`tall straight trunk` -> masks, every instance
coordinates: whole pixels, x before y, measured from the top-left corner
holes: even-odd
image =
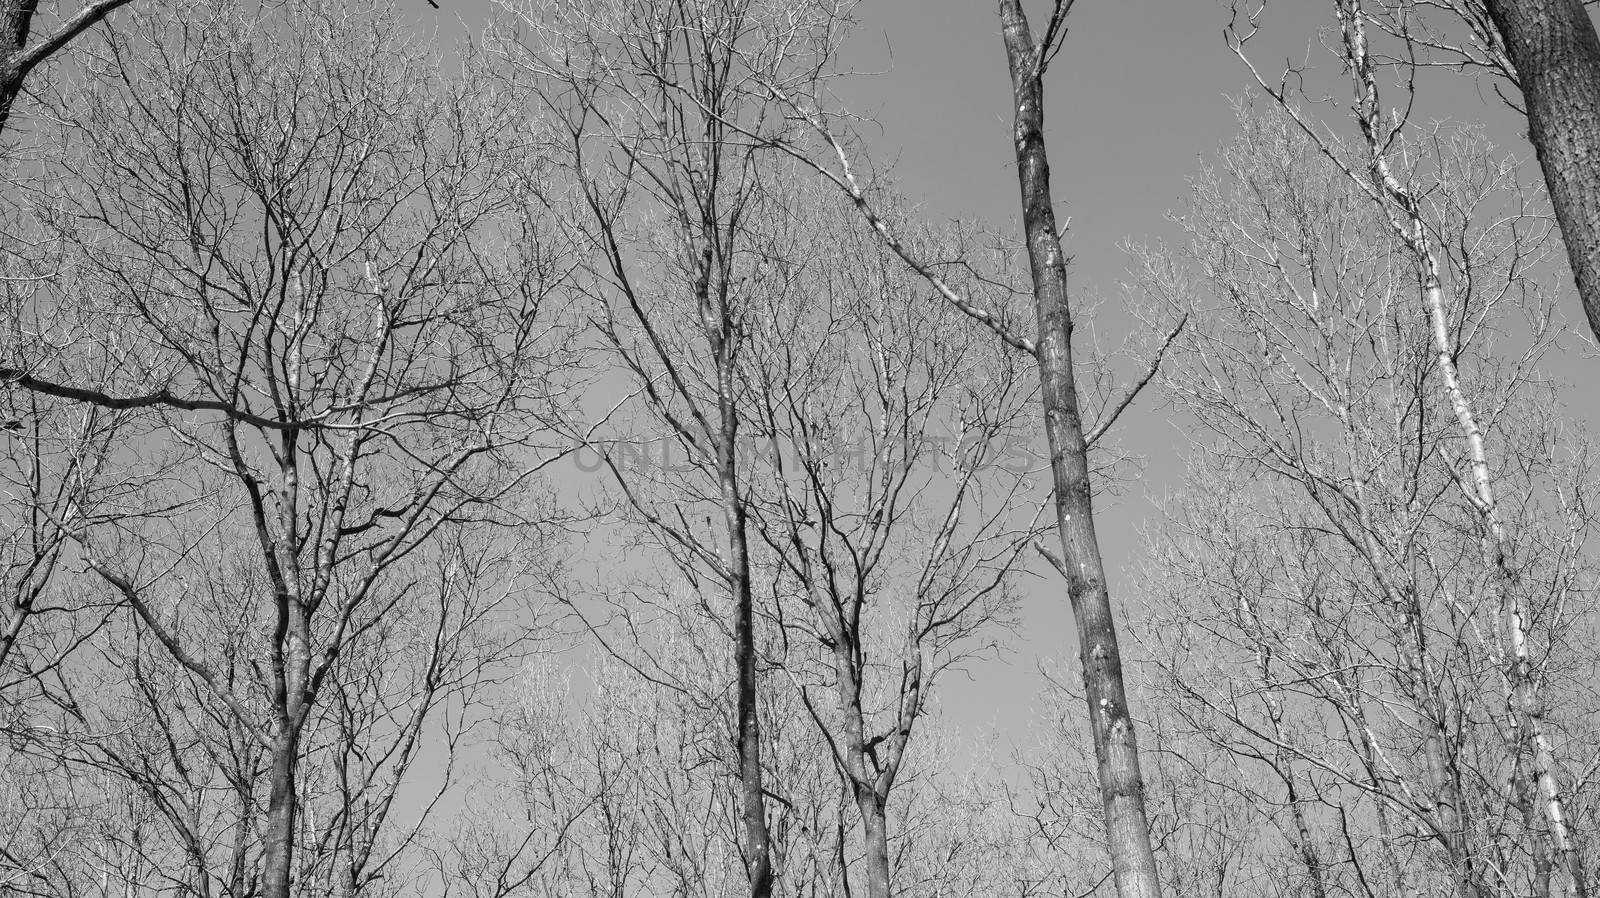
[[[1445,710],[1438,699],[1437,678],[1428,660],[1427,630],[1420,601],[1414,586],[1391,576],[1384,559],[1386,554],[1374,535],[1376,528],[1367,498],[1366,474],[1357,462],[1355,444],[1357,435],[1347,407],[1341,407],[1341,417],[1349,442],[1345,447],[1345,475],[1352,487],[1352,505],[1357,517],[1356,547],[1370,570],[1385,604],[1398,615],[1401,631],[1394,644],[1404,669],[1404,688],[1414,704],[1412,725],[1420,737],[1419,752],[1428,777],[1428,790],[1422,800],[1431,812],[1434,828],[1454,874],[1457,892],[1463,898],[1479,898],[1478,882],[1466,844],[1456,765],[1448,747],[1451,741]],[[1369,765],[1380,754],[1364,732]]]
[[[770,835],[766,819],[757,700],[756,651],[748,540],[747,507],[740,493],[737,471],[737,412],[732,403],[731,376],[724,365],[722,389],[722,425],[717,448],[721,495],[728,532],[732,594],[735,602],[735,638],[737,745],[740,786],[740,811],[744,832],[742,851],[752,898],[770,898],[773,882]],[[716,347],[720,366],[724,360],[723,347]]]
[[[1275,754],[1274,767],[1284,782],[1287,802],[1294,826],[1294,843],[1304,866],[1311,898],[1327,898],[1324,865],[1317,848],[1297,785],[1297,775],[1293,759],[1289,752],[1279,748]],[[1273,675],[1270,651],[1258,643],[1255,653],[1260,690],[1268,712],[1274,742],[1288,744],[1282,725],[1284,710],[1282,697]],[[1265,631],[1256,608],[1248,591],[1241,587],[1239,593],[1239,605],[1242,618],[1254,634]]]
[[[1513,698],[1513,720],[1521,738],[1526,738],[1531,748],[1535,787],[1547,818],[1549,838],[1558,862],[1569,877],[1573,898],[1587,898],[1586,876],[1557,776],[1557,765],[1545,718],[1545,707],[1528,648],[1526,626],[1527,610],[1522,601],[1517,575],[1512,565],[1510,539],[1498,509],[1483,434],[1473,406],[1462,385],[1454,362],[1459,349],[1452,334],[1436,260],[1418,221],[1410,241],[1424,274],[1423,295],[1425,309],[1447,396],[1461,428],[1474,503],[1485,524],[1484,554],[1494,571],[1507,658],[1508,679]]]
[[[1529,133],[1542,169],[1591,331],[1600,339],[1600,38],[1581,0],[1486,0],[1487,8],[1516,70],[1528,118]]]
[[[1554,754],[1545,724],[1543,703],[1529,657],[1524,608],[1512,563],[1510,539],[1496,505],[1484,435],[1455,363],[1461,351],[1452,330],[1440,263],[1417,195],[1390,168],[1387,152],[1394,134],[1387,130],[1364,28],[1363,0],[1338,0],[1338,13],[1357,98],[1356,117],[1367,145],[1373,199],[1383,205],[1396,234],[1411,254],[1418,274],[1424,320],[1435,351],[1445,395],[1457,420],[1466,452],[1467,477],[1462,485],[1485,526],[1484,556],[1494,573],[1507,658],[1509,688],[1514,697],[1511,719],[1531,742],[1536,787],[1544,806],[1555,854],[1569,877],[1575,898],[1587,898],[1585,877],[1556,775]],[[1579,0],[1521,0],[1503,4],[1496,17],[1521,30],[1516,37],[1534,68],[1524,73],[1513,55],[1529,99],[1530,126],[1554,196],[1561,178],[1572,178],[1561,189],[1568,190],[1568,198],[1588,205],[1568,209],[1578,213],[1579,234],[1565,233],[1575,271],[1600,262],[1600,244],[1595,237],[1600,205],[1600,171],[1568,172],[1570,165],[1593,169],[1600,161],[1593,149],[1600,147],[1600,45]],[[1536,116],[1532,96],[1542,94],[1541,103],[1574,103],[1578,108],[1563,110],[1543,106]],[[1600,317],[1595,306],[1587,306],[1592,324],[1600,334]],[[1573,66],[1568,73],[1547,71],[1552,64]],[[1591,137],[1587,149],[1571,135]],[[1478,892],[1485,890],[1475,877],[1470,885]],[[1570,136],[1553,126],[1565,122]],[[1535,34],[1543,28],[1560,33]],[[1471,863],[1463,848],[1462,862]],[[1578,274],[1581,289],[1586,275]]]
[[[1384,787],[1378,750],[1372,739],[1372,730],[1363,708],[1358,703],[1351,712],[1359,734],[1363,765],[1369,776],[1366,788],[1371,795],[1378,796],[1372,808],[1376,824],[1378,848],[1393,887],[1393,894],[1410,894],[1405,869],[1395,850],[1399,840],[1390,818],[1389,803],[1382,797]],[[1355,689],[1348,672],[1333,674],[1341,687],[1347,691]],[[1349,859],[1352,864],[1357,864],[1354,842],[1349,842],[1350,853]],[[1346,813],[1341,806],[1340,814]]]
[[[1024,227],[1035,297],[1037,325],[1036,347],[1056,509],[1070,600],[1076,621],[1086,699],[1098,769],[1108,843],[1118,894],[1124,898],[1158,898],[1160,890],[1150,836],[1133,719],[1128,704],[1112,606],[1094,525],[1087,450],[1075,384],[1071,345],[1072,320],[1066,285],[1065,261],[1054,219],[1044,132],[1042,49],[1035,46],[1020,0],[999,0],[1002,29],[1013,86],[1015,147]]]
[[[1418,708],[1422,758],[1428,771],[1435,823],[1455,878],[1456,891],[1463,898],[1483,898],[1484,887],[1468,842],[1466,807],[1460,789],[1458,763],[1450,747],[1457,742],[1449,731],[1447,709],[1440,699],[1439,679],[1428,659],[1427,628],[1420,599],[1414,589],[1407,585],[1402,596],[1405,630],[1401,653],[1408,670],[1408,687]]]
[[[1293,770],[1290,766],[1288,798],[1295,829],[1295,837],[1299,854],[1305,870],[1311,898],[1327,898],[1324,869],[1325,866],[1312,836],[1302,800],[1294,787]]]
[[[281,619],[276,637],[280,653],[276,662],[281,672],[275,686],[276,719],[270,752],[268,804],[264,821],[264,840],[262,866],[263,898],[290,898],[298,811],[297,773],[301,747],[300,742],[309,699],[306,693],[310,671],[310,620],[294,593],[279,593]]]

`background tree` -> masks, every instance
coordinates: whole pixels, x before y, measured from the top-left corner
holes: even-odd
[[[62,521],[81,560],[135,615],[124,643],[103,650],[113,664],[153,665],[123,687],[134,707],[156,703],[174,677],[195,703],[138,722],[139,742],[111,760],[173,824],[198,812],[162,790],[228,790],[243,877],[224,873],[192,819],[177,829],[180,853],[233,887],[278,898],[303,890],[352,891],[383,875],[392,850],[411,840],[390,818],[394,790],[416,757],[423,729],[458,704],[504,648],[484,636],[495,615],[484,528],[538,524],[524,488],[552,455],[543,422],[564,386],[548,296],[561,274],[523,198],[540,171],[506,125],[510,111],[468,77],[449,86],[413,53],[385,8],[297,3],[252,11],[230,3],[199,3],[144,14],[106,44],[90,91],[61,101],[54,173],[29,196],[39,229],[68,244],[85,276],[49,301],[83,307],[98,329],[64,345],[37,338],[7,344],[2,374],[16,390],[113,411],[143,409],[160,426],[150,445],[183,469],[182,485],[145,483],[148,509],[185,503],[191,511],[170,521],[108,521],[76,513]],[[114,361],[93,381],[49,379],[66,361],[98,357]],[[239,752],[188,784],[194,753],[221,749],[191,726]],[[94,731],[81,688],[62,704],[63,723]],[[218,619],[189,599],[210,585]],[[147,769],[148,740],[156,740],[161,765]],[[319,797],[345,798],[330,812]]]
[[[749,478],[739,449],[745,396],[738,377],[757,296],[782,278],[768,264],[775,223],[785,213],[761,144],[744,136],[787,126],[754,91],[758,84],[807,77],[835,52],[836,7],[826,1],[770,5],[740,0],[701,0],[691,3],[541,2],[503,7],[516,33],[504,49],[562,132],[552,150],[572,180],[575,195],[560,204],[582,253],[582,285],[599,299],[590,315],[602,346],[631,377],[640,415],[657,428],[686,471],[648,471],[634,483],[609,449],[605,457],[635,513],[643,518],[691,584],[710,577],[732,595],[737,775],[742,786],[743,858],[753,897],[770,894],[775,874],[761,752]],[[705,502],[712,515],[684,508],[688,502]],[[667,479],[663,494],[647,481]]]
[[[889,807],[915,733],[943,673],[992,648],[1012,614],[1017,579],[1044,504],[1031,490],[1037,465],[1030,447],[1035,381],[1009,350],[961,325],[959,310],[920,297],[920,280],[883,248],[859,218],[827,205],[828,195],[798,194],[793,203],[799,212],[788,256],[774,263],[784,272],[784,290],[772,291],[753,319],[747,376],[754,419],[749,427],[764,447],[754,519],[772,557],[762,574],[786,629],[782,664],[820,731],[860,816],[867,896],[885,898],[893,892]]]
[[[1245,136],[1197,186],[1194,208],[1184,219],[1201,279],[1192,283],[1153,263],[1150,280],[1174,299],[1197,292],[1217,298],[1178,354],[1171,386],[1215,438],[1200,469],[1197,504],[1184,512],[1160,563],[1173,575],[1155,628],[1168,684],[1193,731],[1272,777],[1273,792],[1247,791],[1250,810],[1281,809],[1270,819],[1309,890],[1432,888],[1447,875],[1456,894],[1525,894],[1538,866],[1544,828],[1520,809],[1535,761],[1502,638],[1508,613],[1502,571],[1515,565],[1518,614],[1541,630],[1523,643],[1545,647],[1529,671],[1544,689],[1563,690],[1571,618],[1570,591],[1584,578],[1588,520],[1576,496],[1587,476],[1551,422],[1529,419],[1550,402],[1536,364],[1553,337],[1548,301],[1530,279],[1549,231],[1526,205],[1516,170],[1469,134],[1432,133],[1419,145],[1397,134],[1392,158],[1414,166],[1394,175],[1443,185],[1414,210],[1440,254],[1436,269],[1418,269],[1413,246],[1332,153],[1344,147],[1318,143],[1291,120],[1246,118]],[[1484,438],[1504,448],[1492,476],[1514,482],[1516,547],[1486,554],[1487,524],[1459,455],[1461,419],[1450,381],[1481,398]],[[1455,351],[1442,363],[1429,310],[1415,299],[1426,283],[1453,299],[1446,325]],[[1419,826],[1431,851],[1412,855],[1396,837]],[[1240,684],[1239,667],[1254,670],[1252,686]]]

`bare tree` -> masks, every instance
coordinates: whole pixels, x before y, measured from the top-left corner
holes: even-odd
[[[157,646],[218,731],[261,750],[264,768],[238,791],[237,828],[260,840],[259,892],[273,898],[324,887],[347,894],[379,875],[386,852],[371,841],[386,825],[397,780],[415,759],[422,731],[454,689],[474,681],[483,618],[480,561],[452,545],[482,527],[529,523],[519,491],[549,458],[542,423],[563,386],[547,301],[562,272],[523,198],[540,171],[505,125],[512,112],[471,81],[447,85],[408,49],[407,32],[382,9],[303,2],[252,11],[228,2],[152,11],[106,42],[94,88],[57,110],[59,168],[31,199],[41,228],[71,246],[85,279],[51,300],[83,306],[100,328],[61,345],[45,339],[8,341],[0,372],[11,389],[111,411],[146,410],[160,425],[148,448],[182,463],[185,479],[151,502],[188,503],[193,512],[169,522],[107,522],[76,512],[61,519],[81,559],[135,616],[133,658]],[[398,648],[410,635],[388,629],[417,601],[432,601],[431,633],[401,656],[422,659],[406,696],[386,691],[405,681],[396,661],[361,651]],[[190,625],[187,599],[208,581],[235,610],[218,631]],[[52,380],[63,359],[112,359],[95,380]],[[340,748],[374,735],[386,748],[370,759]],[[350,799],[326,819],[312,793]],[[343,866],[318,869],[331,843]],[[172,771],[188,762],[169,752]]]
[[[1077,624],[1086,706],[1098,763],[1107,839],[1119,894],[1125,898],[1157,898],[1160,890],[1145,803],[1132,709],[1129,705],[1110,595],[1094,523],[1089,458],[1090,440],[1085,431],[1073,364],[1072,333],[1074,324],[1066,286],[1065,258],[1056,224],[1044,130],[1044,75],[1064,36],[1072,0],[1056,0],[1042,35],[1034,38],[1020,0],[1000,0],[1001,22],[1013,88],[1013,141],[1018,168],[1023,227],[1029,255],[1036,307],[1035,355],[1039,366],[1046,433],[1050,450],[1055,503],[1069,597]]]
[[[1584,0],[1376,0],[1362,9],[1363,24],[1395,40],[1393,48],[1373,46],[1367,50],[1379,68],[1393,64],[1408,72],[1430,67],[1488,73],[1500,98],[1526,118],[1528,136],[1537,155],[1591,333],[1600,333],[1600,204],[1600,184],[1584,161],[1600,149],[1600,87],[1600,40]]]
[[[774,263],[785,273],[783,290],[769,292],[753,322],[748,364],[755,433],[763,442],[762,499],[754,508],[760,536],[771,548],[773,606],[794,633],[783,663],[822,733],[861,817],[867,895],[886,898],[893,893],[889,809],[912,739],[943,672],[988,649],[1009,617],[1015,580],[1045,504],[1030,494],[1037,467],[1028,446],[1035,399],[1032,377],[1010,350],[962,326],[958,310],[917,296],[920,284],[853,214],[824,205],[825,197],[800,194],[793,203],[804,223],[792,239],[790,257]]]
[[[573,180],[576,195],[564,212],[582,249],[585,283],[600,299],[591,315],[603,345],[633,379],[642,416],[664,430],[660,438],[686,461],[683,475],[656,470],[634,483],[610,450],[605,457],[632,506],[671,550],[691,583],[710,576],[733,596],[731,629],[736,700],[736,769],[742,791],[743,856],[752,896],[770,895],[775,872],[763,772],[757,678],[757,619],[753,584],[749,484],[740,449],[744,397],[739,373],[753,312],[751,299],[781,276],[769,266],[771,224],[784,212],[765,182],[771,175],[758,134],[786,126],[756,90],[758,84],[802,78],[829,59],[834,47],[835,8],[828,1],[770,5],[740,0],[698,0],[692,3],[537,2],[505,6],[517,35],[506,48],[563,132],[555,151]],[[683,500],[711,502],[717,521],[676,505]],[[674,482],[662,497],[647,481],[663,475]]]
[[[1460,352],[1450,321],[1467,302],[1451,295],[1443,271],[1452,261],[1434,233],[1438,225],[1428,217],[1427,193],[1417,185],[1417,173],[1401,170],[1398,153],[1411,126],[1407,112],[1386,112],[1366,28],[1368,16],[1360,0],[1342,0],[1337,5],[1343,61],[1357,96],[1352,115],[1362,138],[1352,158],[1323,139],[1317,146],[1383,213],[1391,231],[1407,251],[1418,275],[1426,323],[1441,374],[1440,387],[1458,423],[1462,448],[1459,477],[1466,496],[1482,519],[1482,550],[1495,571],[1503,644],[1516,732],[1528,734],[1539,797],[1548,817],[1555,855],[1563,862],[1575,894],[1586,894],[1585,880],[1557,784],[1551,747],[1542,721],[1543,703],[1527,657],[1526,617],[1506,526],[1500,517],[1479,409],[1482,404],[1463,383],[1455,361]],[[1457,194],[1447,212],[1464,217],[1474,208]],[[1318,138],[1303,117],[1291,111],[1291,117],[1313,140]],[[1568,254],[1578,254],[1582,239],[1567,234]],[[1281,104],[1287,104],[1287,92],[1281,87],[1267,90]],[[1240,35],[1234,44],[1242,59],[1247,35]],[[1563,227],[1568,219],[1557,214]]]
[[[1187,572],[1163,588],[1165,608],[1153,629],[1180,705],[1206,709],[1189,723],[1272,780],[1273,790],[1249,789],[1252,808],[1281,807],[1282,839],[1311,890],[1415,888],[1431,868],[1448,875],[1457,895],[1518,888],[1538,865],[1540,827],[1522,819],[1520,789],[1504,770],[1535,762],[1502,635],[1510,614],[1541,623],[1539,681],[1559,682],[1572,590],[1584,578],[1588,522],[1581,499],[1582,462],[1568,460],[1552,423],[1531,418],[1550,401],[1536,365],[1554,336],[1549,305],[1532,279],[1550,234],[1512,163],[1499,159],[1471,132],[1385,133],[1388,167],[1353,165],[1370,147],[1366,133],[1353,147],[1309,133],[1293,106],[1286,117],[1245,117],[1245,135],[1197,185],[1195,204],[1185,217],[1201,279],[1187,282],[1178,269],[1152,260],[1147,280],[1175,301],[1205,291],[1217,299],[1185,346],[1171,385],[1216,438],[1199,463],[1199,505],[1183,514],[1184,543],[1161,556],[1160,565]],[[1494,534],[1456,448],[1464,442],[1460,402],[1470,390],[1482,398],[1480,441],[1498,439],[1506,454],[1491,476],[1515,483],[1517,526],[1503,526],[1504,551],[1487,551]],[[1440,186],[1400,215],[1374,199],[1370,181],[1351,173],[1375,170]],[[1421,859],[1394,837],[1408,825],[1424,828],[1434,861]],[[1418,267],[1415,234],[1438,248],[1434,267]],[[1248,686],[1239,683],[1239,663],[1254,671]],[[1451,351],[1438,349],[1441,326]]]
[[[634,583],[615,605],[615,618],[594,629],[612,650],[578,648],[529,670],[520,695],[498,727],[497,747],[510,779],[484,784],[501,814],[475,814],[446,882],[477,895],[633,895],[718,896],[738,893],[749,887],[741,862],[743,833],[740,783],[728,774],[728,747],[735,733],[731,710],[735,700],[725,674],[735,647],[727,632],[728,595],[713,582],[704,591],[664,570]],[[760,690],[765,787],[776,808],[771,824],[773,856],[784,876],[773,885],[781,895],[846,896],[846,816],[852,807],[796,691],[779,683]],[[614,574],[606,585],[621,589]]]

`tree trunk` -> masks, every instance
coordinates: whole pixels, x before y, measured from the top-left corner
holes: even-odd
[[[26,48],[31,29],[32,19],[38,4],[37,0],[0,0],[0,131],[5,128],[15,99],[21,89],[24,73],[20,64],[21,56]]]
[[[868,898],[890,898],[891,891],[887,833],[887,797],[893,783],[893,771],[875,772],[876,764],[870,768],[866,735],[866,717],[861,704],[860,670],[856,663],[860,656],[855,639],[842,619],[828,624],[834,643],[839,706],[844,725],[844,759],[853,797],[861,814]]]
[[[747,509],[739,491],[737,475],[736,421],[731,403],[731,383],[723,383],[723,426],[718,448],[722,498],[729,535],[730,561],[735,608],[735,662],[737,670],[737,747],[740,782],[741,813],[744,831],[743,854],[752,898],[770,898],[773,878],[770,839],[765,813],[757,699],[756,654],[747,533]]]
[[[1036,302],[1037,330],[1036,345],[1056,507],[1070,600],[1077,625],[1084,685],[1098,769],[1108,842],[1118,893],[1123,898],[1158,898],[1160,891],[1150,837],[1133,720],[1128,705],[1112,608],[1094,525],[1087,452],[1075,384],[1070,343],[1072,323],[1066,287],[1065,261],[1054,219],[1043,125],[1042,67],[1020,0],[999,0],[1002,28],[1014,90],[1014,138],[1024,226]]]
[[[24,81],[31,69],[60,50],[84,31],[100,22],[112,11],[126,4],[131,0],[95,0],[61,23],[54,32],[41,37],[29,46],[33,19],[39,0],[0,0],[0,132],[6,126],[16,97],[21,91]]]
[[[1293,771],[1291,766],[1288,798],[1295,829],[1295,837],[1299,854],[1304,865],[1311,898],[1327,898],[1327,890],[1325,882],[1324,865],[1313,838],[1302,801],[1293,787]]]
[[[1412,241],[1425,266],[1424,305],[1436,349],[1445,390],[1460,425],[1467,452],[1474,502],[1485,523],[1487,560],[1494,570],[1509,665],[1508,678],[1514,699],[1514,723],[1530,742],[1535,783],[1548,820],[1549,833],[1557,858],[1570,879],[1573,898],[1586,898],[1588,885],[1557,777],[1557,764],[1547,730],[1544,704],[1530,658],[1525,625],[1527,610],[1523,604],[1511,558],[1510,537],[1498,511],[1483,433],[1455,366],[1456,345],[1451,334],[1446,304],[1434,257],[1427,250],[1420,227]],[[1600,186],[1600,173],[1595,173],[1594,183]],[[1600,98],[1600,82],[1596,83],[1596,96]]]
[[[263,853],[263,898],[291,898],[293,843],[297,817],[296,770],[298,758],[298,728],[291,727],[280,734],[273,747],[270,771],[268,806],[266,814]]]
[[[1600,339],[1600,38],[1581,0],[1486,0],[1486,5],[1516,69],[1527,112],[1530,139],[1536,149],[1591,331]]]
[[[1526,746],[1516,746],[1517,757],[1509,787],[1511,802],[1521,815],[1524,831],[1530,835],[1527,840],[1531,858],[1533,894],[1536,898],[1559,898],[1559,891],[1556,887],[1556,879],[1551,876],[1551,860],[1548,848],[1549,840],[1539,835],[1543,827],[1538,809],[1537,790],[1530,768]]]
[[[863,819],[865,864],[867,873],[867,898],[891,898],[889,853],[887,835],[886,801],[873,790],[857,788],[857,803]]]

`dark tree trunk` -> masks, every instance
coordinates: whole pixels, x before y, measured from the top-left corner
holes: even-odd
[[[1581,0],[1486,0],[1487,7],[1516,69],[1527,112],[1530,138],[1539,158],[1591,331],[1600,339],[1600,40]]]
[[[61,23],[55,31],[30,42],[33,20],[39,0],[0,0],[0,131],[6,126],[15,100],[32,68],[53,55],[84,31],[100,22],[112,11],[126,4],[131,0],[92,0],[78,12]]]
[[[1043,126],[1043,69],[1020,0],[999,0],[1003,34],[1014,90],[1014,141],[1021,195],[1022,215],[1036,301],[1037,329],[1036,345],[1056,508],[1071,603],[1077,626],[1084,684],[1103,802],[1108,843],[1118,892],[1122,898],[1158,898],[1160,891],[1150,837],[1133,719],[1128,705],[1112,608],[1093,520],[1087,449],[1075,385],[1070,339],[1073,326],[1066,287],[1065,260],[1054,220]]]
[[[37,7],[37,0],[0,0],[0,131],[7,123],[15,98],[20,92],[25,72],[21,64],[23,53],[26,49],[31,29],[32,19]]]
[[[740,809],[744,832],[742,851],[752,898],[770,898],[773,882],[770,835],[766,820],[758,711],[755,630],[749,560],[747,510],[737,479],[736,412],[732,404],[732,383],[724,367],[723,400],[723,425],[718,448],[722,496],[730,549],[731,584],[735,605],[735,662],[737,669],[737,748],[740,782]],[[724,347],[718,346],[719,358]]]
[[[1311,898],[1327,898],[1327,890],[1325,882],[1324,865],[1313,839],[1302,802],[1291,788],[1289,797],[1291,813],[1295,826],[1295,836],[1299,853],[1306,872],[1307,882]]]
[[[275,650],[272,695],[274,705],[268,803],[266,811],[262,866],[263,898],[291,898],[299,796],[297,787],[300,741],[310,702],[310,656],[311,620],[300,598],[298,577],[283,583],[275,595],[279,616],[273,637]],[[285,533],[290,544],[294,543],[293,504],[299,478],[292,462],[284,468]],[[294,449],[297,439],[292,431],[282,438],[286,454]]]

